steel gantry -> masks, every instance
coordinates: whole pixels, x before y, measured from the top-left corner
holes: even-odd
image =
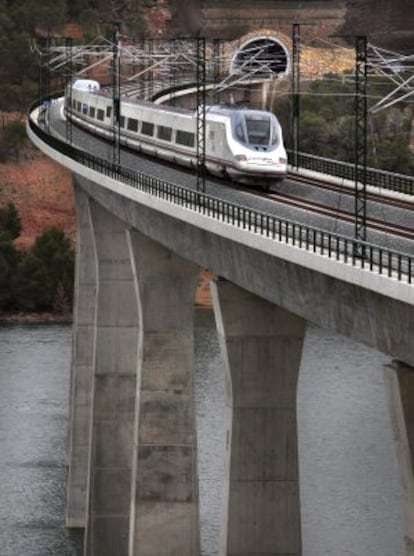
[[[151,98],[163,89],[194,82],[199,69],[200,39],[148,39],[137,41],[132,41],[118,34],[117,49],[121,63],[121,94],[136,95],[142,97]],[[253,81],[271,79],[283,65],[276,59],[269,40],[263,44],[258,42],[238,51],[238,60],[235,64],[233,53],[228,49],[223,49],[223,41],[217,39],[205,40],[205,52],[206,78],[209,83],[216,83],[214,94],[236,85],[247,85]],[[101,76],[107,76],[107,84],[111,83],[115,36],[109,39],[100,35],[88,44],[80,45],[73,41],[70,49],[71,71],[74,76],[93,76],[98,70]],[[68,45],[63,46],[58,38],[52,38],[48,47],[48,58],[45,64],[52,74],[60,73],[68,63]],[[42,49],[38,42],[34,42],[31,47],[41,56]]]
[[[119,50],[120,30],[120,23],[114,21],[113,49],[112,66],[112,83],[113,105],[113,116],[112,120],[113,126],[113,160],[114,164],[120,164],[120,123],[121,119],[120,102],[120,54]]]
[[[72,55],[72,38],[66,38],[65,47],[66,45],[66,67],[65,76],[66,88],[65,92],[67,105],[71,107],[72,105],[72,76],[73,72]],[[72,124],[70,119],[66,117],[66,122],[65,126],[66,130],[66,139],[69,144],[72,144]]]
[[[155,99],[160,92],[170,90],[170,100],[175,89],[196,86],[195,108],[197,116],[197,189],[204,190],[207,94],[207,83],[209,103],[219,103],[221,93],[235,87],[243,87],[273,78],[288,71],[285,58],[286,53],[280,44],[276,47],[270,38],[253,40],[242,47],[233,45],[233,52],[217,39],[208,41],[204,38],[176,39],[150,39],[133,41],[119,34],[119,26],[111,39],[100,36],[88,44],[80,45],[68,40],[62,47],[62,40],[49,37],[47,43],[32,43],[40,58],[41,74],[39,81],[43,99],[49,98],[49,81],[52,74],[66,75],[66,82],[71,82],[77,76],[93,77],[98,70],[103,87],[112,88],[113,108],[114,161],[119,162],[120,106],[121,95],[151,100]],[[414,91],[414,56],[402,56],[367,44],[367,37],[355,37],[356,60],[354,77],[355,84],[355,238],[366,240],[366,197],[367,113],[375,113],[408,98]],[[299,82],[302,63],[300,59],[300,24],[294,24],[292,31],[292,123],[294,154],[293,165],[298,166],[300,113],[299,109],[300,87]],[[367,110],[367,77],[374,74],[388,77],[395,88]],[[67,126],[67,141],[71,142],[71,127]]]
[[[408,55],[403,55],[368,44],[367,47],[367,55],[368,73],[384,77],[393,87],[391,91],[370,107],[369,112],[373,114],[390,107],[402,101],[407,101],[410,97],[414,95],[414,54]]]
[[[355,200],[355,239],[365,241],[366,239],[366,197],[367,175],[367,41],[366,36],[358,36],[355,38],[356,56],[355,85]]]
[[[199,37],[197,40],[197,53],[196,57],[197,63],[197,99],[196,103],[197,117],[197,130],[196,134],[197,152],[197,191],[205,192],[205,168],[206,146],[205,136],[206,132],[206,41],[204,37]]]
[[[194,79],[196,73],[198,44],[196,39],[149,39],[134,41],[119,35],[118,49],[123,75],[120,75],[122,93],[130,91],[138,96],[145,94],[150,98],[163,87],[177,86]],[[265,41],[255,41],[242,48],[235,47],[236,55],[227,48],[223,49],[223,42],[218,40],[206,41],[206,57],[207,79],[216,82],[215,93],[236,85],[246,85],[253,81],[270,79],[284,70],[284,63],[281,57],[284,53],[273,51],[270,38]],[[32,49],[42,58],[42,64],[52,75],[62,71],[69,63],[71,75],[88,76],[99,68],[103,75],[107,74],[109,85],[114,48],[114,36],[109,39],[99,34],[94,40],[87,44],[62,44],[62,38],[49,37],[47,45],[44,41],[31,42]],[[379,48],[368,43],[367,48],[368,73],[386,76],[396,88],[381,99],[368,111],[374,113],[405,99],[414,92],[414,55],[405,56]],[[298,62],[299,24],[294,24],[293,29],[292,66],[291,70],[298,79],[299,66],[304,66],[305,62]]]
[[[298,168],[299,136],[300,99],[300,23],[294,23],[292,27],[292,126],[293,148],[294,157],[293,162],[294,167]]]

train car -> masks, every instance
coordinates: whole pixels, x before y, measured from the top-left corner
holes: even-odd
[[[275,115],[269,112],[230,106],[206,106],[205,149],[205,162],[207,170],[217,176],[227,176],[234,181],[263,187],[284,178],[287,172],[287,157],[283,142],[282,129]],[[139,100],[121,99],[120,108],[120,142],[130,148],[189,167],[197,165],[197,113],[179,108],[151,103]],[[66,96],[65,115],[79,125],[87,128],[94,133],[110,138],[113,136],[113,97],[100,89],[99,83],[93,80],[82,79],[74,82],[70,93]]]

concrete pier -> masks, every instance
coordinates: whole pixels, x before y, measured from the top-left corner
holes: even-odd
[[[86,524],[88,467],[91,442],[90,433],[93,376],[95,365],[95,336],[97,285],[97,264],[89,201],[88,196],[74,182],[74,189],[77,211],[77,244],[75,281],[73,328],[72,366],[68,462],[69,466],[67,496],[67,526],[83,528]]]
[[[213,302],[222,354],[226,370],[228,417],[227,446],[228,467],[227,488],[228,503],[223,521],[223,531],[220,554],[239,556],[257,555],[276,556],[301,554],[301,536],[296,409],[296,390],[306,324],[304,320],[228,282],[220,280],[212,284]]]
[[[91,211],[97,258],[98,282],[96,329],[96,349],[93,396],[92,443],[89,468],[89,512],[85,536],[85,555],[98,556],[128,555],[128,550],[133,444],[139,328],[139,315],[135,284],[131,266],[125,224],[94,201],[90,201]]]
[[[198,266],[181,258],[139,233],[129,230],[124,223],[90,198],[75,184],[78,218],[78,240],[72,373],[67,522],[69,527],[85,527],[85,554],[89,556],[171,556],[179,554],[198,556],[200,552],[198,502],[197,448],[193,386],[193,318],[195,293],[200,270]]]
[[[414,368],[398,361],[394,361],[391,365],[385,367],[385,377],[388,389],[392,426],[393,427],[395,447],[400,470],[400,478],[404,497],[405,539],[406,556],[414,556],[414,476],[413,472],[414,452]]]
[[[129,244],[141,314],[140,355],[140,364],[137,387],[137,409],[134,439],[134,453],[129,556],[196,556],[200,554],[199,537],[197,452],[193,380],[194,361],[193,350],[193,318],[195,294],[200,267],[181,258],[139,233],[132,231],[129,235]]]

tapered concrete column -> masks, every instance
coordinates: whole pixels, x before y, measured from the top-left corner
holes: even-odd
[[[137,386],[137,415],[135,435],[135,452],[131,509],[130,556],[199,556],[199,533],[197,459],[193,389],[193,316],[195,291],[200,269],[136,232],[130,232],[130,245],[142,315],[141,358],[140,382]]]
[[[225,281],[219,281],[211,285],[219,339],[226,371],[228,414],[227,446],[228,464],[227,492],[228,502],[223,523],[223,531],[220,554],[236,556],[259,555],[274,556],[301,555],[301,539],[296,408],[296,389],[305,330],[305,321]]]
[[[385,367],[385,376],[388,389],[395,445],[400,471],[404,501],[405,531],[406,556],[414,556],[414,479],[413,472],[414,450],[414,369],[396,360],[393,364]]]
[[[94,202],[90,203],[98,263],[98,286],[96,340],[96,353],[94,385],[92,435],[89,486],[89,511],[85,542],[85,556],[124,556],[128,554],[128,543],[133,445],[133,434],[135,419],[135,404],[139,325],[138,307],[135,286],[129,254],[125,224]]]
[[[85,527],[86,521],[86,498],[90,442],[91,404],[94,367],[97,276],[96,257],[88,196],[74,182],[77,218],[77,244],[75,278],[72,360],[70,417],[68,462],[69,466],[67,496],[67,527]]]

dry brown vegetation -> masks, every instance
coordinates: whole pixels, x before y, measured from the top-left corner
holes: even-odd
[[[22,234],[16,241],[18,248],[27,248],[32,244],[36,236],[52,226],[63,230],[75,242],[75,211],[70,174],[63,168],[34,149],[28,149],[17,163],[9,162],[0,164],[0,204],[3,205],[12,201],[16,206],[22,221]]]
[[[75,242],[76,238],[76,228],[75,209],[71,178],[70,174],[67,170],[43,155],[37,150],[30,148],[24,154],[20,162],[0,164],[0,205],[4,205],[11,201],[15,204],[21,217],[23,229],[21,235],[16,241],[16,247],[25,249],[32,245],[36,237],[48,228],[55,227],[62,230]],[[212,276],[207,270],[201,274],[196,300],[196,305],[209,306],[211,302],[208,283]]]

